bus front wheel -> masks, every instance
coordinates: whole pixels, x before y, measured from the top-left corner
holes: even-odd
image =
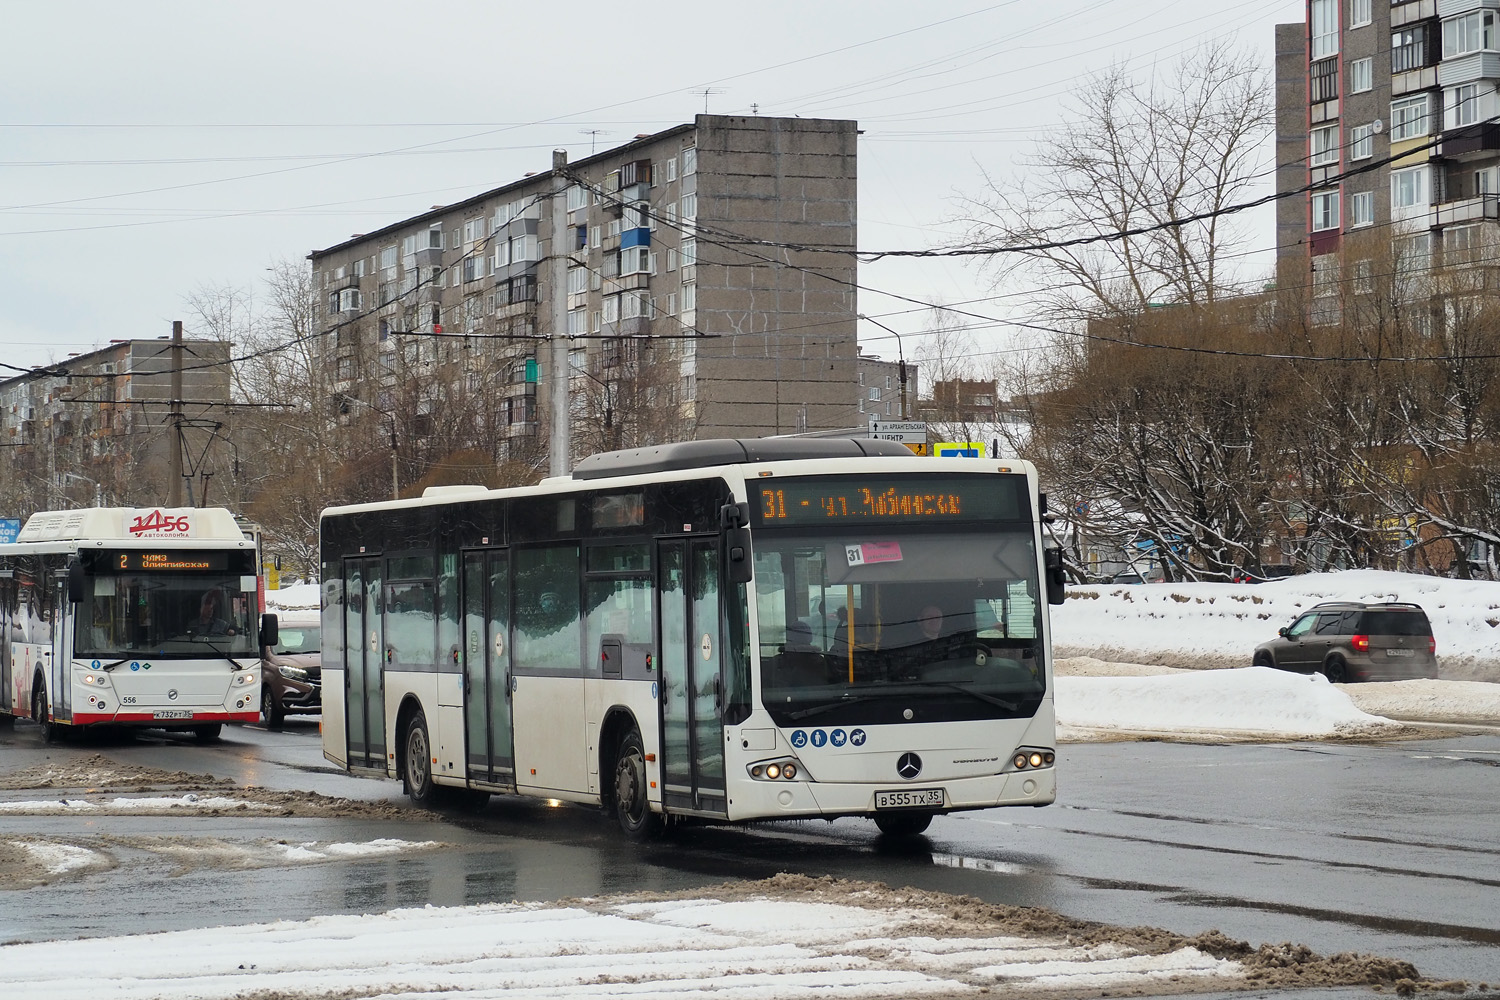
[[[43,742],[47,744],[53,744],[58,742],[60,735],[57,725],[51,720],[42,678],[37,678],[33,685],[32,716],[39,726]]]
[[[659,835],[663,828],[662,818],[651,810],[648,793],[647,766],[641,736],[633,727],[621,740],[616,758],[614,778],[614,801],[617,820],[626,836],[634,840],[645,840]]]
[[[438,805],[439,791],[433,779],[432,766],[432,747],[424,713],[419,709],[410,719],[406,728],[404,742],[403,779],[410,799],[414,804],[427,808],[433,808]]]

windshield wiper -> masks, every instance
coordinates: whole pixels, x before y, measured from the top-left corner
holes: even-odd
[[[790,713],[788,717],[792,719],[797,720],[817,715],[849,705],[872,700],[870,696],[843,697],[838,701],[816,706]]]
[[[918,685],[924,687],[940,687],[963,693],[977,699],[997,706],[1012,712],[1018,711],[1019,705],[986,693],[968,688],[954,682],[928,681],[917,681]]]
[[[235,670],[240,670],[249,669],[231,656],[226,650],[215,645],[205,640],[200,640],[212,650],[227,660]]]
[[[123,664],[128,660],[133,659],[130,655],[98,668],[104,671],[111,671],[118,666]]]

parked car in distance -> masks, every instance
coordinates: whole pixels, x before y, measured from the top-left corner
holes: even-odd
[[[1421,606],[1411,603],[1369,603],[1344,601],[1320,603],[1297,617],[1291,625],[1281,628],[1277,638],[1255,647],[1252,664],[1309,673],[1322,672],[1331,682],[1402,680],[1437,676],[1435,642],[1429,620]]]
[[[263,674],[261,714],[266,726],[279,729],[287,714],[316,714],[321,712],[321,621],[318,611],[278,611],[278,641],[275,646],[262,647]]]

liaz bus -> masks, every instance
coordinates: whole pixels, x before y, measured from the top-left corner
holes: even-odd
[[[229,511],[219,508],[92,508],[34,514],[12,542],[0,548],[0,718],[28,717],[38,722],[48,743],[75,727],[109,724],[189,730],[205,741],[217,738],[225,721],[255,722],[260,712],[259,592],[256,541],[245,534]]]
[[[1053,693],[1047,603],[1062,600],[1061,565],[1042,544],[1042,506],[1033,467],[1017,460],[919,458],[897,443],[873,439],[702,440],[598,455],[531,488],[443,487],[414,499],[327,509],[321,519],[325,758],[355,774],[399,777],[417,804],[477,804],[495,792],[602,805],[633,838],[677,822],[863,816],[893,836],[921,833],[935,814],[1008,805],[1044,806],[1055,799]]]

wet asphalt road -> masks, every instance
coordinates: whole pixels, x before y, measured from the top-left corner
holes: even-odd
[[[1040,810],[996,810],[937,818],[926,837],[905,845],[886,843],[865,821],[771,823],[735,828],[695,828],[645,847],[627,844],[597,810],[498,797],[475,816],[413,813],[410,821],[233,817],[0,817],[0,833],[171,835],[298,841],[437,840],[454,846],[441,852],[241,872],[202,869],[184,873],[151,854],[124,852],[115,871],[38,890],[0,893],[0,942],[140,932],[414,906],[557,898],[639,890],[673,890],[789,872],[857,878],[976,896],[993,902],[1045,906],[1079,917],[1193,933],[1213,928],[1256,943],[1296,941],[1325,953],[1354,950],[1408,959],[1428,977],[1500,982],[1500,735],[1489,733],[1410,742],[1215,746],[1171,743],[1084,744],[1062,748],[1060,804]],[[27,723],[0,732],[0,772],[32,765],[47,755],[100,753],[123,762],[228,777],[244,784],[402,802],[398,782],[350,778],[333,771],[321,757],[315,722],[293,719],[282,733],[235,727],[214,747],[149,733],[132,741],[45,748]],[[6,792],[6,800],[40,795]]]

